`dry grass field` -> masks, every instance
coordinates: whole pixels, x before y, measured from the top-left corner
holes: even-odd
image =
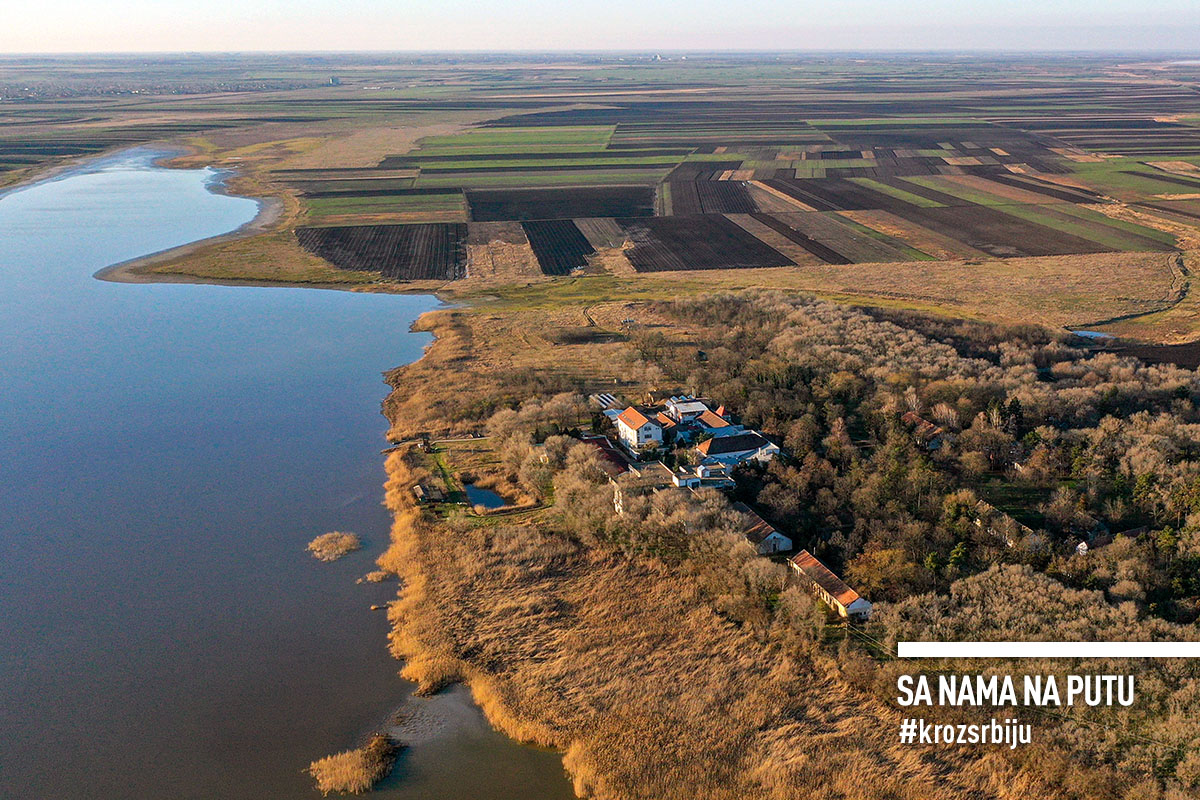
[[[896,713],[853,687],[831,658],[790,656],[777,642],[760,640],[716,613],[691,580],[660,563],[583,550],[543,527],[450,525],[432,520],[408,505],[403,489],[417,477],[400,453],[389,458],[390,500],[397,514],[391,547],[380,563],[399,574],[405,586],[390,611],[392,653],[406,661],[403,673],[428,693],[454,681],[466,681],[492,723],[517,740],[559,748],[579,795],[608,799],[686,797],[738,800],[793,798],[800,792],[864,800],[939,798],[1015,798],[1047,790],[996,756],[970,757],[952,750],[935,756],[895,744]]]

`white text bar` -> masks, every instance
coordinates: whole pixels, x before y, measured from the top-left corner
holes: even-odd
[[[1200,642],[898,642],[897,653],[900,658],[1200,658]]]

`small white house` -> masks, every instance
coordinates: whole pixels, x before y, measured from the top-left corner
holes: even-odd
[[[633,407],[629,407],[618,415],[615,422],[619,440],[629,451],[635,454],[660,448],[663,441],[663,430],[660,424]]]
[[[731,505],[742,515],[744,522],[742,532],[750,543],[754,545],[759,555],[770,555],[791,550],[793,546],[792,539],[782,534],[745,504],[740,502],[736,502]]]

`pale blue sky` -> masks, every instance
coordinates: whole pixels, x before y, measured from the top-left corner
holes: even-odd
[[[822,0],[688,0],[521,0],[212,0],[7,0],[0,23],[0,52],[310,50],[802,49],[1051,49],[1200,50],[1200,0]]]

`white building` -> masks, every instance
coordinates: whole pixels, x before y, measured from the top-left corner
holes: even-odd
[[[793,546],[792,540],[778,531],[769,523],[763,519],[744,503],[736,502],[731,505],[742,515],[744,522],[742,532],[750,543],[754,545],[759,555],[770,555],[791,550]]]
[[[742,426],[733,424],[715,412],[707,410],[694,419],[694,425],[702,432],[714,437],[731,436],[746,432]]]
[[[615,422],[619,440],[631,453],[638,454],[650,450],[656,450],[661,447],[663,440],[662,426],[658,423],[633,407],[629,407],[618,415]]]
[[[691,396],[682,396],[680,397],[672,397],[665,403],[665,414],[678,423],[684,423],[700,416],[705,412],[710,410],[704,402]]]
[[[730,469],[727,465],[716,463],[702,464],[692,467],[680,467],[673,474],[673,483],[676,487],[692,489],[707,488],[725,488],[734,486],[735,482],[730,475]]]

